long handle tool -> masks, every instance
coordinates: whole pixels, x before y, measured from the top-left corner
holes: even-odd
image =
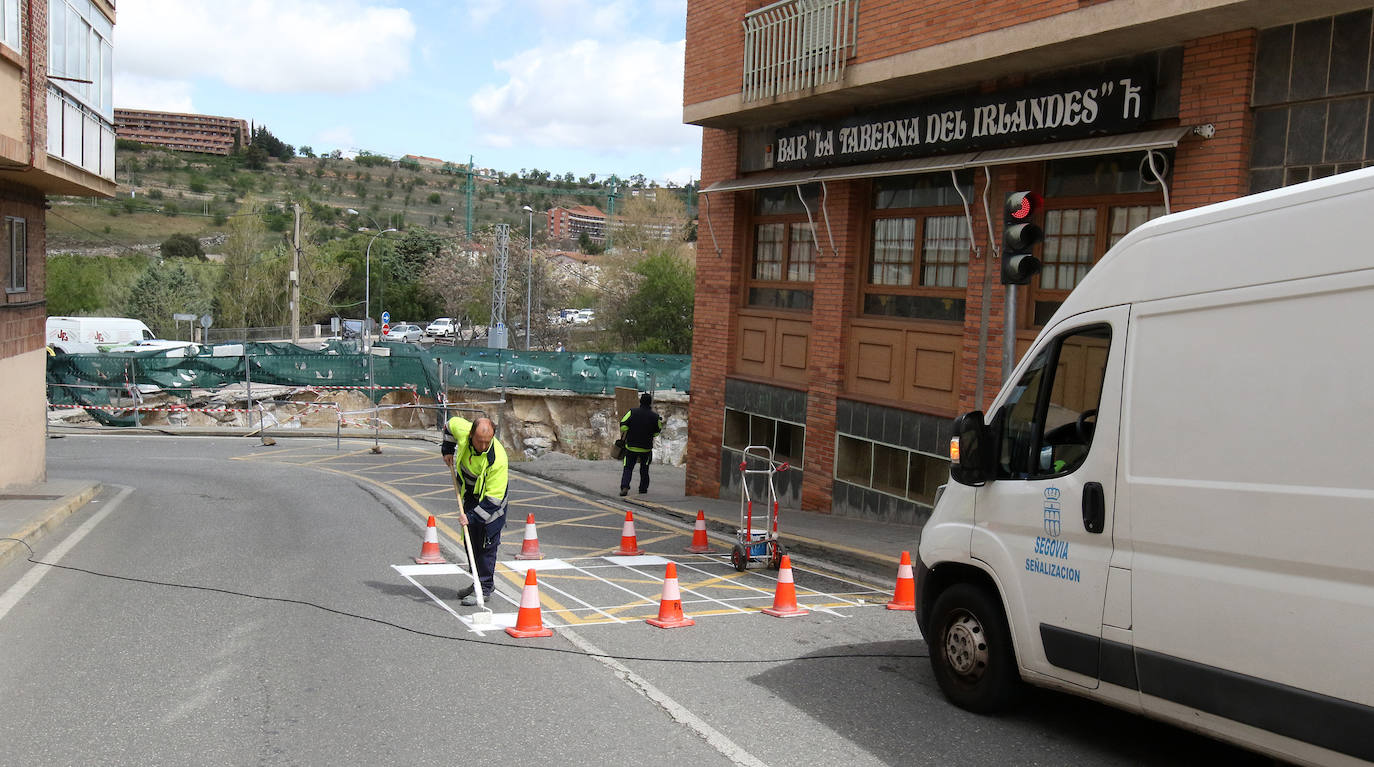
[[[475,557],[467,524],[462,525],[462,536],[473,583],[474,593],[476,597],[478,610],[470,616],[473,624],[492,624],[493,611],[486,607],[484,598],[483,589],[477,573]],[[463,498],[462,491],[458,483],[455,469],[451,474],[460,513],[466,520],[466,515],[463,509]]]

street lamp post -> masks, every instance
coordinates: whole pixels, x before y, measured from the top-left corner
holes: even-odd
[[[373,223],[378,229],[369,241],[365,255],[365,306],[364,329],[364,348],[369,350],[371,345],[370,322],[370,251],[377,238],[384,234],[399,231],[394,228],[381,229],[373,218]],[[357,211],[350,208],[347,212],[354,215],[359,215]],[[369,231],[364,227],[359,227],[360,232]]]
[[[533,261],[533,250],[532,227],[533,210],[528,204],[522,207],[529,217],[529,236],[528,243],[529,255],[527,277],[526,328],[526,351],[531,350],[531,317],[532,295]]]

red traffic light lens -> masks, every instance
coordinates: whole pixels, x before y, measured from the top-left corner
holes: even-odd
[[[1009,194],[1006,203],[1006,215],[1012,220],[1026,220],[1038,213],[1043,204],[1043,198],[1037,193],[1030,191],[1022,191]]]

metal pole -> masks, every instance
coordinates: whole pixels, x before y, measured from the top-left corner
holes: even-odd
[[[251,435],[251,417],[253,404],[253,400],[251,390],[251,378],[249,364],[249,353],[245,342],[244,349],[244,363],[245,385],[248,401],[248,409],[249,414],[248,423]]]
[[[302,210],[300,205],[297,201],[294,205],[295,224],[294,229],[294,243],[292,267],[290,275],[291,289],[291,339],[293,344],[299,344],[300,292],[300,277],[299,273],[301,248],[300,241],[301,214]]]
[[[371,238],[366,250],[365,259],[365,313],[363,331],[364,338],[363,347],[364,353],[369,353],[371,346],[370,332],[371,328],[370,307],[370,252],[372,245],[380,234],[380,231]]]
[[[374,403],[374,411],[373,415],[374,429],[374,445],[372,452],[377,454],[381,453],[379,442],[379,405],[376,392],[374,366],[374,357],[369,351],[368,355],[369,371],[369,387]]]
[[[1002,377],[1004,383],[1008,381],[1011,377],[1015,362],[1016,293],[1017,285],[1007,285],[1004,315]]]
[[[523,207],[529,215],[529,235],[527,244],[528,250],[527,287],[526,318],[526,351],[531,350],[531,318],[532,296],[533,262],[533,251],[532,224],[533,210],[529,205]]]

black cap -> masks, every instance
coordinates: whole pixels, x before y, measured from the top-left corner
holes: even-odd
[[[640,394],[639,402],[642,407],[648,407],[652,402],[652,396],[649,392],[645,392]]]

